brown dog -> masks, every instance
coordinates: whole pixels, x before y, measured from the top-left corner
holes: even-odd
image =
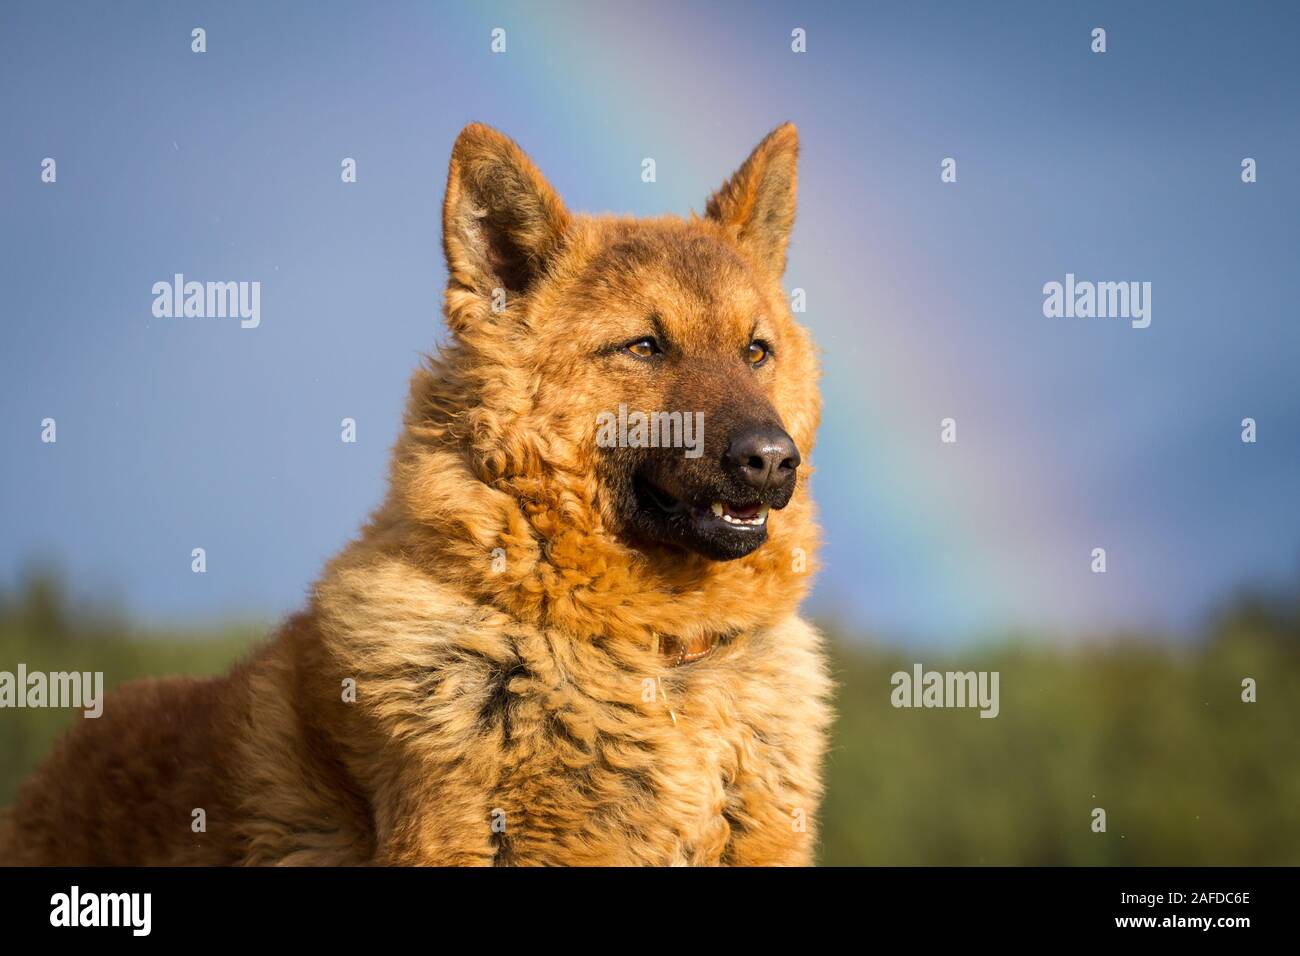
[[[99,720],[81,720],[22,790],[0,837],[0,862],[50,864],[808,864],[813,858],[830,687],[816,634],[795,612],[809,584],[816,531],[803,477],[819,414],[814,346],[792,317],[780,285],[795,210],[797,135],[792,125],[775,129],[709,202],[704,217],[644,220],[571,215],[518,146],[490,128],[468,126],[453,147],[444,211],[447,322],[455,341],[415,375],[384,505],[317,582],[309,608],[288,622],[275,640],[220,680],[146,680],[111,692]]]

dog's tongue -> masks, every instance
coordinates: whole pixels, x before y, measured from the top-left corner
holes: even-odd
[[[740,506],[727,503],[724,503],[724,512],[734,518],[749,519],[756,517],[760,510],[761,506],[757,504],[748,506]]]

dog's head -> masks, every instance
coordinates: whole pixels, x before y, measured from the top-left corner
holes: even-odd
[[[797,134],[790,124],[774,130],[708,202],[704,216],[644,220],[573,215],[517,145],[488,126],[472,125],[461,132],[453,151],[444,210],[444,245],[449,268],[448,319],[460,349],[473,353],[478,367],[492,368],[491,381],[481,381],[476,433],[495,427],[498,439],[482,448],[489,480],[512,480],[523,464],[541,461],[565,475],[577,499],[596,499],[601,528],[644,553],[693,554],[713,562],[742,558],[764,545],[779,514],[797,498],[818,415],[815,362],[809,337],[794,321],[780,282],[795,213]]]

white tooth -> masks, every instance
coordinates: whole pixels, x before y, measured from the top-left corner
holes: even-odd
[[[767,515],[770,510],[770,506],[764,505],[760,509],[758,516],[759,520],[765,520]]]
[[[711,505],[711,510],[715,516],[724,517],[724,508],[722,502],[713,502]]]

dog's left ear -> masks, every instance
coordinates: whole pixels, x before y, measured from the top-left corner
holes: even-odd
[[[489,299],[498,288],[514,293],[525,293],[561,246],[570,218],[560,198],[522,150],[511,139],[484,124],[470,124],[460,133],[452,150],[444,208],[443,238],[449,273],[454,281]]]
[[[706,208],[706,216],[732,229],[739,245],[758,263],[768,268],[778,276],[784,273],[788,240],[795,219],[798,145],[797,130],[793,124],[786,123],[772,131],[754,150],[746,161],[721,188],[709,198]]]

